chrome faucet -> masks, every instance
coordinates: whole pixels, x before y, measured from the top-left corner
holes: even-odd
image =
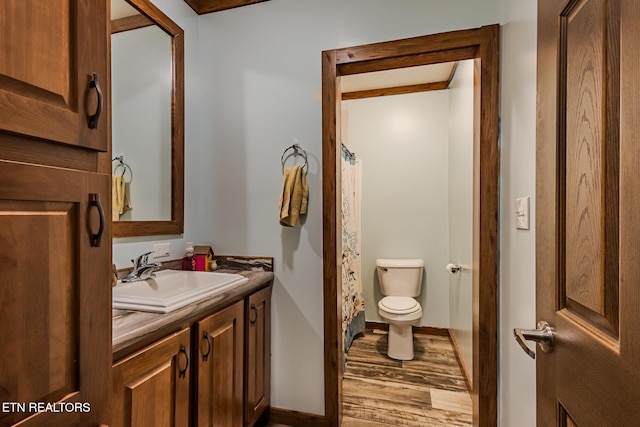
[[[146,280],[152,277],[155,277],[155,273],[160,267],[160,263],[148,263],[148,258],[151,253],[152,252],[148,252],[139,256],[134,260],[132,260],[134,267],[132,271],[124,278],[122,280],[123,283],[130,282]]]

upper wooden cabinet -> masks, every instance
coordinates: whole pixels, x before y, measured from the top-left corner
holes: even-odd
[[[262,2],[268,0],[184,0],[197,14],[204,14],[247,5]]]
[[[103,157],[109,156],[108,127],[104,117],[90,117],[100,109],[98,85],[107,83],[107,0],[1,0],[0,5],[0,183],[0,349],[0,401],[22,403],[0,413],[0,426],[93,426],[110,423],[109,391],[111,360],[111,225],[104,213],[111,211],[109,167],[104,174]],[[48,410],[37,412],[38,405]]]
[[[106,114],[101,114],[101,87],[106,87],[107,73],[107,2],[91,0],[1,0],[0,5],[0,112],[0,132],[104,151],[108,150]]]

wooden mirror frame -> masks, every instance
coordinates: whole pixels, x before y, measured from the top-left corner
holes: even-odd
[[[173,66],[171,105],[171,137],[172,141],[171,156],[171,219],[166,221],[112,221],[112,237],[118,237],[181,234],[184,228],[184,31],[152,3],[148,0],[125,0],[148,18],[171,37]],[[129,24],[125,21],[135,21],[131,18],[122,18],[111,23],[110,35],[117,31],[116,27],[123,25],[129,25],[131,29],[149,24]],[[109,42],[109,62],[111,57],[111,46]]]

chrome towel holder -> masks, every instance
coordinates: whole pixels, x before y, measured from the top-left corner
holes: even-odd
[[[300,156],[304,159],[304,164],[302,168],[306,174],[308,171],[308,165],[307,152],[297,143],[292,145],[285,149],[281,157],[282,171],[284,175],[285,162],[291,156],[295,157]],[[293,152],[288,153],[291,149]]]
[[[117,175],[120,168],[122,168],[122,170],[121,174],[124,178],[124,176],[127,171],[128,170],[130,174],[130,178],[128,182],[129,183],[131,183],[133,179],[133,173],[132,169],[124,160],[124,156],[121,155],[116,157],[112,159],[112,162],[118,161],[118,162],[113,169],[113,175]]]

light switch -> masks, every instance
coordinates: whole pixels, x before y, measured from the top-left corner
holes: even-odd
[[[525,197],[521,198],[516,198],[516,208],[515,212],[516,216],[516,229],[523,229],[527,230],[530,229],[529,218],[529,205],[530,207],[529,197]]]

